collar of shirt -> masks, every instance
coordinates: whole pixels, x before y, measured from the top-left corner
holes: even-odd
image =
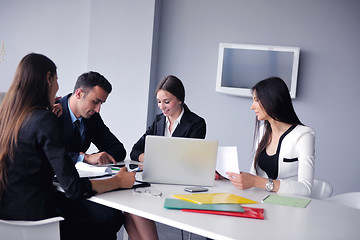
[[[174,122],[171,133],[169,129],[170,126],[170,122],[168,118],[169,117],[166,117],[166,121],[165,130],[164,136],[168,137],[172,136],[172,135],[176,128],[180,123],[182,117],[184,113],[184,108],[182,108],[181,114],[179,116]]]
[[[80,122],[80,131],[82,134],[83,130],[82,117],[78,118],[77,119],[74,113],[73,113],[70,107],[69,100],[68,101],[68,105],[67,103],[69,111],[71,120],[73,124],[74,128],[75,126],[74,122],[77,120],[81,121]]]

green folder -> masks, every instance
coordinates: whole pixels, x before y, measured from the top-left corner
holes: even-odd
[[[269,195],[263,199],[264,204],[265,203],[281,205],[294,207],[305,208],[307,207],[311,200],[309,199],[293,197],[282,196],[278,195]]]
[[[171,209],[194,209],[207,210],[218,211],[239,212],[244,212],[244,210],[241,206],[240,204],[199,204],[186,201],[179,199],[166,198],[164,204],[164,208]]]

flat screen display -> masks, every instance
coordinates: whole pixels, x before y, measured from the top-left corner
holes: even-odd
[[[237,44],[221,43],[219,49],[218,71],[216,91],[219,92],[228,94],[251,97],[251,89],[257,82],[269,77],[279,77],[283,79],[287,85],[292,98],[296,98],[296,90],[299,59],[299,48],[295,47],[287,47],[260,45]]]

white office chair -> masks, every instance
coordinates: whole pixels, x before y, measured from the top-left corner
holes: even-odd
[[[0,231],[2,240],[60,240],[60,235],[59,222],[65,219],[61,217],[54,217],[46,219],[37,221],[26,221],[0,220]]]
[[[313,183],[311,196],[309,197],[316,199],[322,200],[330,197],[333,191],[333,188],[331,184],[323,179],[315,178]]]
[[[355,208],[360,209],[360,192],[351,192],[347,193],[336,195],[325,200],[327,201],[342,205]]]

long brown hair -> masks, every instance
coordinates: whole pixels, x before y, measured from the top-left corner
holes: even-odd
[[[0,189],[0,197],[6,186],[7,176],[6,177],[7,166],[6,164],[7,158],[13,159],[14,155],[14,149],[17,144],[17,139],[19,131],[26,117],[34,108],[41,107],[52,109],[52,104],[49,98],[49,85],[47,79],[49,73],[52,78],[56,73],[56,66],[52,60],[41,54],[32,53],[25,56],[20,62],[17,68],[13,81],[0,106]]]

